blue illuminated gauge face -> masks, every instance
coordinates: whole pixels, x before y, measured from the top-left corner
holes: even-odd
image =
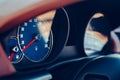
[[[45,28],[47,27],[43,26],[42,27],[40,26],[41,22],[37,20],[39,19],[36,18],[34,19],[32,19],[27,22],[22,23],[24,24],[19,25],[18,30],[17,37],[18,35],[18,44],[21,51],[27,59],[33,62],[38,62],[43,60],[48,56],[50,52],[52,47],[53,39],[52,33],[51,31],[47,32],[45,32]]]

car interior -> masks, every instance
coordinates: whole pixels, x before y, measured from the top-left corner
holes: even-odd
[[[0,0],[0,80],[120,80],[120,75],[119,77],[120,69],[120,12],[120,0],[25,0]]]

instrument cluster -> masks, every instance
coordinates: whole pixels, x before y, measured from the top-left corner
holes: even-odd
[[[9,60],[15,65],[23,63],[26,64],[30,63],[45,63],[44,61],[48,60],[47,59],[51,60],[57,56],[59,51],[63,48],[67,41],[69,34],[69,22],[68,15],[65,9],[64,8],[60,8],[62,9],[54,10],[50,11],[46,13],[40,15],[35,18],[31,19],[20,24],[14,28],[2,35],[2,39],[1,41],[4,48],[4,50],[5,50]],[[62,23],[62,20],[64,25],[58,25]],[[64,36],[61,32],[60,34],[61,29],[63,33],[64,32]],[[65,28],[63,31],[63,27]],[[60,40],[61,38],[61,42]],[[59,50],[58,48],[59,46]],[[57,50],[57,54],[56,52]],[[62,19],[59,19],[60,18]],[[59,27],[61,28],[58,28]],[[27,63],[26,62],[27,60]]]

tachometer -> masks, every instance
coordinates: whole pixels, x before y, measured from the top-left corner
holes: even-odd
[[[22,58],[23,54],[21,52],[19,47],[18,46],[17,37],[10,37],[10,39],[8,41],[8,58],[9,58],[11,62],[15,63],[19,62]]]
[[[20,48],[18,44],[17,30],[17,28],[14,29],[9,32],[6,32],[6,34],[2,34],[2,38],[1,36],[2,40],[2,43],[5,50],[9,59],[12,63],[16,63],[20,62],[23,58],[23,55]]]

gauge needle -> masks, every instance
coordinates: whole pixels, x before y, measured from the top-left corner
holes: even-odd
[[[37,38],[41,35],[36,35],[38,36],[34,36],[36,37],[28,43],[25,47],[25,48],[22,49],[22,51],[24,51],[30,46],[37,40],[39,39]],[[15,53],[13,51],[10,55],[10,60],[11,62],[13,58]]]
[[[21,49],[24,51],[25,50],[37,40],[35,39],[34,39],[28,43],[25,47],[26,48]]]
[[[14,53],[13,51],[10,55],[10,61],[12,61],[14,54]]]

